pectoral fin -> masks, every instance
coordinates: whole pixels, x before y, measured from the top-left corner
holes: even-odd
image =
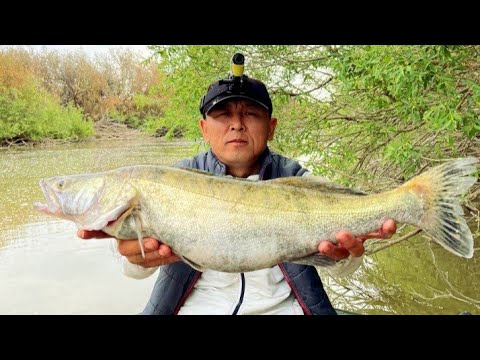
[[[196,270],[202,272],[203,272],[207,269],[202,268],[201,266],[197,264],[185,257],[180,255],[178,255],[183,261]]]
[[[299,264],[308,265],[319,266],[323,267],[332,266],[336,264],[336,261],[320,253],[316,253],[312,255],[311,255],[301,258],[289,261],[289,262]]]
[[[145,254],[143,244],[143,236],[142,232],[143,228],[143,224],[141,218],[140,206],[138,205],[134,207],[129,218],[129,224],[132,230],[136,232],[141,251],[142,257],[144,260],[145,258]]]

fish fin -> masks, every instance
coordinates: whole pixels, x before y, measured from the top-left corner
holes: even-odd
[[[122,217],[125,212],[128,212],[129,208],[129,204],[125,204],[117,207],[106,214],[102,214],[97,217],[93,223],[85,224],[79,224],[79,228],[89,230],[101,230],[111,221]]]
[[[476,181],[474,174],[477,168],[478,159],[471,157],[453,160],[433,168],[415,177],[400,187],[399,190],[415,191],[423,200],[424,214],[417,225],[429,235],[433,240],[452,253],[467,258],[473,258],[473,236],[464,218],[464,213],[460,203],[460,199]]]
[[[230,179],[228,178],[233,178],[238,181],[243,181],[251,183],[252,181],[245,178],[235,177],[228,175],[226,176],[222,174],[217,174],[202,170],[189,168],[181,167],[176,167],[178,168],[191,173],[214,177],[220,177]]]
[[[294,187],[298,187],[333,193],[343,194],[348,195],[369,195],[362,191],[349,188],[344,186],[329,182],[322,177],[312,176],[293,176],[289,177],[278,178],[266,181],[272,183],[285,185]]]
[[[324,267],[328,266],[332,266],[336,264],[336,261],[318,252],[317,253],[301,258],[289,261],[287,262],[306,265],[320,266]]]
[[[222,176],[218,174],[217,174],[202,170],[198,169],[189,168],[185,167],[177,166],[177,168],[181,169],[188,172],[205,175],[210,176]]]
[[[133,208],[130,218],[129,216],[129,223],[131,228],[136,232],[141,251],[142,257],[144,260],[145,258],[145,253],[143,245],[143,236],[142,232],[143,228],[142,223],[140,210],[140,206],[138,205]]]
[[[176,255],[178,256],[186,263],[193,268],[198,271],[203,272],[207,269],[203,268],[199,265],[185,257],[180,255]]]

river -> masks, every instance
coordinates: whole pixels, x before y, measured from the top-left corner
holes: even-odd
[[[109,239],[80,240],[76,235],[76,228],[73,223],[49,217],[34,210],[31,204],[43,198],[37,182],[42,178],[67,174],[102,171],[135,164],[149,164],[170,165],[197,152],[196,144],[183,141],[165,142],[154,138],[146,140],[89,142],[79,144],[59,145],[45,147],[0,149],[0,297],[0,314],[135,314],[140,312],[146,304],[157,274],[143,280],[130,279],[122,274],[120,256],[116,253],[114,240]],[[335,308],[365,314],[457,314],[464,311],[480,314],[480,265],[478,248],[473,259],[462,259],[451,254],[421,235],[365,258],[362,268],[349,277],[337,281],[320,272]],[[478,224],[472,223],[471,229],[478,234]]]

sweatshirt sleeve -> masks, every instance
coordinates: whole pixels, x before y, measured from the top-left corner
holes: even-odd
[[[146,268],[129,262],[126,257],[122,256],[122,273],[126,276],[135,279],[144,279],[148,277],[154,273],[159,267],[159,266],[156,267]]]

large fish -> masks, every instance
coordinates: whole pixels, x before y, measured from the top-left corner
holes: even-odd
[[[412,224],[424,230],[435,241],[453,254],[468,258],[473,257],[473,238],[463,216],[459,198],[475,183],[476,158],[463,158],[444,163],[417,176],[394,190],[375,194],[368,194],[325,182],[314,176],[288,177],[265,181],[252,181],[210,174],[201,171],[172,167],[139,165],[120,168],[106,172],[54,177],[41,180],[40,185],[46,200],[46,204],[35,203],[35,207],[44,213],[73,221],[79,229],[101,230],[119,239],[154,237],[171,247],[174,253],[198,270],[211,269],[226,272],[252,271],[273,266],[281,261],[326,266],[333,264],[332,260],[318,253],[318,245],[321,240],[335,241],[335,234],[344,228],[356,236],[377,230],[388,217],[398,222]]]

